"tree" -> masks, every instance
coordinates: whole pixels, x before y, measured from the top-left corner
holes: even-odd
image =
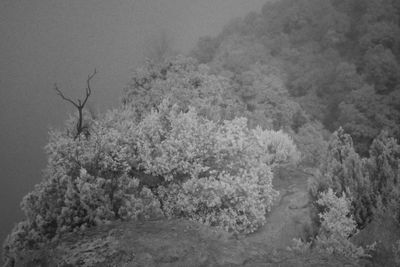
[[[376,203],[372,191],[370,175],[367,171],[366,165],[366,161],[359,156],[354,150],[353,143],[351,136],[345,133],[343,129],[341,127],[333,133],[328,146],[328,150],[321,166],[321,173],[316,182],[316,188],[313,189],[312,194],[316,197],[318,193],[323,192],[331,188],[336,194],[341,195],[346,194],[352,201],[352,214],[359,227],[363,227],[372,219],[373,211]]]
[[[25,250],[36,249],[65,233],[82,230],[116,220],[147,219],[162,216],[187,218],[230,231],[250,233],[265,223],[266,215],[278,193],[272,186],[272,168],[278,165],[298,161],[298,154],[292,139],[284,133],[258,128],[249,130],[246,118],[235,118],[231,120],[212,120],[197,112],[195,107],[187,106],[185,101],[174,103],[165,98],[154,108],[138,117],[136,107],[128,104],[109,112],[93,121],[90,138],[73,139],[61,131],[52,131],[46,148],[48,163],[44,180],[23,199],[21,206],[26,218],[16,226],[8,237],[4,248],[6,257],[13,258]],[[200,96],[197,101],[203,100]]]
[[[397,141],[397,140],[389,136],[388,132],[382,131],[379,135],[373,142],[370,148],[370,157],[368,160],[368,168],[370,173],[372,190],[375,196],[376,196],[383,206],[381,208],[387,209],[399,223],[400,221],[400,165],[400,146]]]
[[[391,136],[400,137],[400,130],[398,122],[400,121],[400,111],[397,104],[400,98],[400,94],[396,91],[383,95],[376,93],[373,87],[368,85],[365,85],[359,89],[352,92],[348,96],[339,106],[339,115],[336,124],[337,126],[341,125],[353,138],[356,142],[355,143],[356,150],[363,156],[368,156],[370,146],[373,140],[380,132],[383,129],[389,132]]]
[[[241,72],[249,70],[251,65],[255,63],[266,63],[268,59],[265,46],[261,42],[255,38],[251,36],[246,36],[240,35],[236,33],[225,37],[221,42],[217,51],[214,56],[213,60],[208,64],[210,65],[219,71],[226,70],[230,71],[236,74],[240,74]]]
[[[333,254],[337,254],[357,259],[363,257],[368,256],[363,248],[355,246],[348,238],[357,233],[356,223],[351,213],[351,200],[347,198],[345,193],[341,197],[337,197],[334,191],[330,188],[325,192],[321,193],[318,200],[315,202],[325,211],[319,214],[321,225],[318,235],[314,241],[316,249],[324,251]]]
[[[295,116],[303,112],[299,104],[292,100],[284,84],[283,78],[279,76],[279,69],[272,66],[257,64],[255,64],[250,66],[248,71],[243,72],[237,76],[236,80],[238,88],[236,92],[247,106],[247,115],[250,119],[251,124],[254,126],[258,125],[272,129],[278,130],[279,129],[290,129],[294,124]]]
[[[157,189],[157,194],[160,198],[165,214],[170,217],[184,217],[231,231],[248,233],[252,232],[265,222],[265,212],[269,210],[276,195],[276,191],[272,188],[272,167],[288,162],[296,162],[298,157],[295,147],[291,139],[286,134],[257,128],[251,130],[247,128],[247,122],[245,118],[237,118],[231,121],[225,121],[221,124],[205,119],[201,116],[197,116],[193,108],[186,113],[179,112],[178,106],[168,107],[167,103],[163,103],[158,109],[147,116],[138,127],[137,143],[138,167],[151,174],[163,176],[165,180]]]
[[[79,99],[78,98],[76,102],[67,97],[65,97],[61,90],[58,87],[56,83],[54,88],[58,95],[64,100],[72,104],[78,111],[78,120],[76,126],[76,132],[74,136],[74,139],[80,137],[81,133],[84,133],[86,136],[90,134],[87,127],[83,123],[83,110],[88,99],[91,94],[91,91],[90,82],[97,72],[95,68],[93,73],[90,75],[88,75],[87,82],[87,86],[85,90],[85,97],[83,100]]]
[[[195,107],[199,113],[212,120],[221,121],[225,119],[231,119],[238,115],[242,114],[243,107],[237,97],[233,94],[228,80],[221,76],[211,74],[209,68],[205,65],[198,65],[195,59],[179,56],[179,57],[167,60],[158,64],[148,62],[141,68],[137,69],[133,76],[129,85],[125,90],[125,94],[122,99],[123,105],[135,107],[139,116],[143,116],[159,105],[163,98],[169,98],[172,103],[177,103],[182,110],[188,110],[189,105]]]
[[[368,49],[363,59],[364,64],[363,65],[364,70],[367,75],[367,80],[375,85],[376,93],[382,94],[386,94],[396,89],[399,83],[400,79],[400,67],[395,55],[393,54],[391,50],[384,48],[381,44],[376,46]]]

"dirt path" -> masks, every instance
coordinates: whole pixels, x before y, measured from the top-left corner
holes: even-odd
[[[285,249],[292,244],[293,238],[299,238],[306,239],[308,234],[311,229],[310,206],[310,202],[307,190],[307,174],[293,169],[282,169],[274,181],[274,187],[280,191],[280,197],[271,211],[268,216],[266,225],[246,238],[249,242],[257,244],[259,246],[263,246],[268,250],[274,250]]]

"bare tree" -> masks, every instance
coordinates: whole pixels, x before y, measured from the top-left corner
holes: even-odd
[[[71,103],[74,106],[78,109],[78,116],[79,116],[76,128],[77,131],[74,137],[74,139],[75,139],[80,136],[81,133],[88,130],[83,124],[83,109],[88,99],[91,94],[91,91],[90,82],[97,72],[95,68],[93,73],[90,75],[88,75],[87,82],[87,86],[85,90],[85,97],[83,101],[81,99],[77,99],[77,101],[76,102],[69,98],[65,96],[62,92],[58,87],[56,83],[54,88],[59,96],[64,100]]]

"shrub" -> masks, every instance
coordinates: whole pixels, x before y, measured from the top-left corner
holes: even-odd
[[[122,128],[118,129],[118,119],[110,128],[110,120],[114,120],[116,112],[112,112],[104,119],[93,123],[90,138],[82,137],[75,139],[68,134],[57,131],[50,131],[50,140],[46,147],[48,162],[44,180],[36,186],[34,190],[23,198],[21,205],[25,215],[25,220],[16,225],[5,243],[5,254],[14,255],[19,251],[39,248],[41,244],[45,243],[63,233],[77,230],[105,223],[117,219],[133,219],[139,216],[150,216],[155,213],[160,213],[159,202],[148,188],[141,188],[137,179],[128,175],[130,168],[128,160],[132,155],[121,133]],[[129,126],[129,120],[124,124]]]
[[[357,247],[348,240],[349,237],[357,233],[355,221],[350,213],[351,201],[347,198],[345,192],[341,197],[337,197],[332,189],[330,187],[327,192],[320,193],[320,198],[315,202],[325,210],[319,216],[321,220],[321,226],[320,231],[315,241],[316,248],[327,252],[354,258],[358,258],[367,255],[362,247]]]
[[[362,158],[355,152],[351,136],[347,134],[341,128],[333,134],[328,147],[328,151],[321,165],[320,171],[313,183],[312,195],[315,197],[321,192],[326,190],[330,187],[336,192],[340,194],[344,192],[352,199],[352,207],[351,211],[359,227],[362,228],[372,219],[375,214],[386,210],[391,213],[398,222],[400,222],[400,211],[399,207],[400,199],[400,180],[399,176],[400,156],[400,146],[394,138],[389,137],[387,132],[383,131],[373,142],[370,148],[369,158]]]
[[[371,190],[370,175],[366,170],[366,160],[361,158],[354,150],[353,143],[350,135],[344,133],[342,128],[333,133],[328,145],[328,149],[320,168],[319,174],[315,183],[316,187],[312,193],[316,199],[319,193],[323,192],[330,188],[339,195],[346,193],[352,200],[352,206],[351,211],[358,225],[362,227],[371,220],[375,206],[375,200]]]
[[[227,119],[231,119],[242,114],[244,109],[243,105],[233,93],[228,79],[218,75],[212,75],[208,66],[201,64],[199,65],[195,59],[180,56],[175,58],[167,60],[159,64],[155,64],[148,62],[142,67],[137,69],[134,73],[122,99],[123,105],[134,107],[137,111],[139,117],[148,113],[160,104],[164,98],[169,98],[172,103],[176,103],[182,110],[187,111],[190,106],[195,107],[199,114],[215,121]]]
[[[247,129],[247,119],[237,118],[231,121],[217,122],[198,115],[194,108],[190,108],[185,112],[177,105],[165,100],[140,120],[134,108],[125,107],[109,112],[102,118],[92,122],[89,136],[81,136],[75,139],[68,134],[57,131],[50,132],[50,139],[46,149],[48,156],[48,163],[45,179],[22,200],[22,208],[25,214],[25,220],[16,226],[6,241],[5,248],[6,257],[15,258],[19,251],[34,249],[66,232],[77,231],[118,219],[124,220],[155,216],[163,213],[168,216],[184,217],[236,232],[251,232],[265,222],[265,214],[270,208],[277,193],[272,187],[272,177],[271,167],[284,163],[298,161],[298,154],[291,138],[287,134],[257,128],[252,130]],[[146,179],[157,178],[151,187],[147,187]]]
[[[390,212],[399,223],[400,221],[400,146],[396,139],[390,137],[386,131],[384,131],[376,138],[375,138],[370,148],[370,156],[368,160],[368,172],[370,173],[371,181],[371,186],[373,193],[378,199],[382,206]]]
[[[157,192],[166,216],[181,216],[229,230],[241,232],[251,232],[265,222],[265,212],[270,209],[273,200],[277,193],[272,187],[272,178],[271,167],[286,162],[294,162],[298,160],[298,155],[292,140],[284,133],[265,130],[258,128],[251,130],[247,129],[247,119],[239,118],[219,124],[198,116],[193,108],[185,113],[180,111],[176,106],[169,107],[166,101],[157,110],[149,114],[140,124],[136,133],[137,165],[150,174],[164,177],[166,181],[158,187]]]

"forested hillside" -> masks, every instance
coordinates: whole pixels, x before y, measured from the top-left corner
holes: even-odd
[[[271,210],[279,198],[279,192],[273,185],[280,168],[292,168],[309,174],[307,196],[313,225],[305,239],[294,241],[291,251],[326,253],[357,261],[385,253],[391,257],[387,262],[391,264],[400,263],[400,235],[390,244],[364,244],[353,242],[358,233],[386,217],[399,229],[400,219],[400,76],[400,2],[393,0],[281,0],[266,3],[261,11],[233,21],[217,37],[202,37],[188,57],[180,56],[157,62],[148,61],[135,71],[122,96],[120,106],[96,118],[84,113],[85,132],[75,132],[76,117],[70,118],[64,129],[51,131],[47,147],[48,164],[43,181],[22,200],[25,219],[16,226],[4,244],[5,257],[10,265],[24,252],[37,250],[71,232],[80,232],[117,221],[181,218],[194,221],[229,232],[242,235],[258,232],[268,221]]]
[[[354,139],[357,150],[365,156],[373,138],[377,136],[382,129],[388,130],[392,136],[399,138],[399,86],[400,74],[399,59],[400,53],[399,2],[390,0],[374,0],[370,1],[360,0],[341,1],[325,0],[284,0],[267,3],[260,13],[252,13],[243,19],[234,21],[216,38],[206,37],[201,40],[191,54],[201,62],[210,64],[216,73],[228,73],[236,84],[238,92],[249,110],[257,110],[259,105],[263,107],[267,105],[261,95],[266,91],[251,85],[252,90],[248,90],[248,83],[255,83],[254,79],[249,79],[249,72],[254,73],[255,69],[269,69],[264,78],[271,82],[279,81],[290,96],[312,120],[316,119],[329,130],[334,131],[341,125]],[[281,126],[288,122],[281,115],[275,126]],[[300,125],[290,125],[295,128]]]

